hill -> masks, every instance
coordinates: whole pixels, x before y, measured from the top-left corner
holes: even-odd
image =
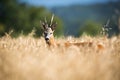
[[[66,6],[58,7],[54,7],[50,9],[51,11],[62,19],[65,25],[65,35],[73,35],[77,36],[77,34],[81,26],[83,25],[88,21],[92,21],[97,22],[103,25],[105,24],[108,19],[112,19],[115,14],[116,16],[116,10],[120,10],[120,3],[118,2],[108,2],[110,3],[101,4],[85,5],[76,5]]]

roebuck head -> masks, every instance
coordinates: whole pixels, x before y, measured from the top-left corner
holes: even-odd
[[[41,21],[42,26],[44,31],[44,38],[47,44],[48,42],[49,46],[52,42],[50,41],[53,41],[54,37],[53,33],[54,33],[57,23],[55,22],[53,22],[54,16],[53,14],[52,17],[49,23],[46,19],[46,17],[44,21]]]

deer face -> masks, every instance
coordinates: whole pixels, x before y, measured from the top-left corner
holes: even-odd
[[[54,16],[52,16],[51,21],[51,23],[47,23],[47,22],[46,18],[44,22],[41,22],[44,32],[44,38],[47,43],[50,44],[50,40],[54,37],[53,34],[57,24],[56,21],[54,24],[53,21]]]
[[[49,43],[50,38],[53,37],[53,32],[55,31],[51,31],[53,30],[49,27],[45,30],[44,31],[44,37],[47,43],[48,41]]]

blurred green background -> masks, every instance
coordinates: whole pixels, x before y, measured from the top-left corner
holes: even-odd
[[[92,36],[100,35],[100,31],[102,30],[102,27],[107,28],[107,29],[110,28],[110,30],[106,32],[108,32],[109,36],[116,35],[118,35],[120,32],[120,0],[115,0],[117,1],[111,0],[110,0],[104,3],[100,3],[88,4],[87,5],[83,4],[72,4],[65,6],[66,5],[52,6],[44,6],[42,5],[38,6],[32,5],[28,3],[24,0],[23,1],[19,0],[0,0],[0,36],[4,36],[4,35],[12,30],[13,30],[13,32],[10,36],[17,37],[22,34],[24,35],[28,35],[34,28],[35,32],[35,37],[39,37],[42,35],[42,31],[40,23],[40,20],[44,20],[45,16],[49,22],[52,15],[53,14],[55,14],[55,17],[54,22],[55,20],[58,24],[55,33],[56,36],[65,36],[72,35],[76,37],[78,37],[85,33]],[[39,1],[40,3],[40,0]]]

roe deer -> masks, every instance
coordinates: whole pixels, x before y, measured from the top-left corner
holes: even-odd
[[[53,34],[57,24],[56,22],[53,23],[54,16],[53,14],[50,22],[49,24],[46,19],[46,17],[44,22],[41,21],[42,26],[44,30],[44,36],[46,43],[50,46],[56,46],[55,40],[54,39],[54,35]]]
[[[44,21],[41,21],[42,26],[44,31],[44,38],[46,42],[49,46],[51,46],[56,47],[54,46],[59,46],[61,45],[55,42],[54,35],[53,34],[57,25],[57,23],[55,22],[53,22],[54,16],[53,14],[49,24],[46,19],[46,17]],[[74,42],[70,42],[68,41],[63,44],[65,47],[73,46],[71,45],[80,46],[85,46],[86,45],[90,46],[94,43],[92,42],[76,42],[78,43]],[[99,44],[96,46],[101,49],[104,48],[103,45]]]

